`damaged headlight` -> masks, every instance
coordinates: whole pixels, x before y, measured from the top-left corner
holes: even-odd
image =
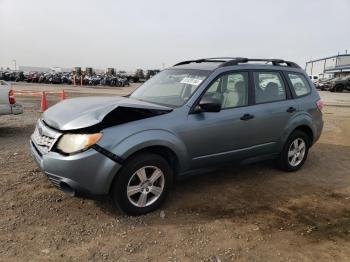
[[[57,145],[57,149],[63,152],[64,153],[70,154],[79,152],[87,149],[100,140],[102,136],[102,133],[96,133],[94,134],[66,134],[61,137]]]

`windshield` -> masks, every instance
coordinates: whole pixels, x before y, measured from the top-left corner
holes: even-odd
[[[132,93],[130,97],[136,99],[140,100],[164,105],[172,107],[178,107],[186,103],[187,100],[189,99],[196,89],[210,73],[210,71],[200,70],[178,69],[169,69],[161,72],[157,74],[146,82]]]

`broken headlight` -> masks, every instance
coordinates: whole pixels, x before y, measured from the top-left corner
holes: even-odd
[[[89,148],[100,140],[102,136],[102,133],[97,133],[93,134],[66,134],[61,137],[57,145],[57,149],[62,152],[68,154],[70,154],[80,152],[85,150]]]

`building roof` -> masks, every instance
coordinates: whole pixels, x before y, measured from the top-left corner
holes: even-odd
[[[324,60],[335,58],[342,57],[346,57],[350,56],[350,54],[338,54],[340,55],[331,56],[323,58],[312,60],[311,60],[307,62],[306,63],[306,64],[311,63],[312,63]]]

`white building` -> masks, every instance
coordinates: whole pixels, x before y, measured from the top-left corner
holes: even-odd
[[[306,67],[305,69],[308,75],[314,80],[318,79],[334,77],[338,77],[350,75],[350,54],[344,54],[342,55],[333,56],[314,60],[306,62]]]

